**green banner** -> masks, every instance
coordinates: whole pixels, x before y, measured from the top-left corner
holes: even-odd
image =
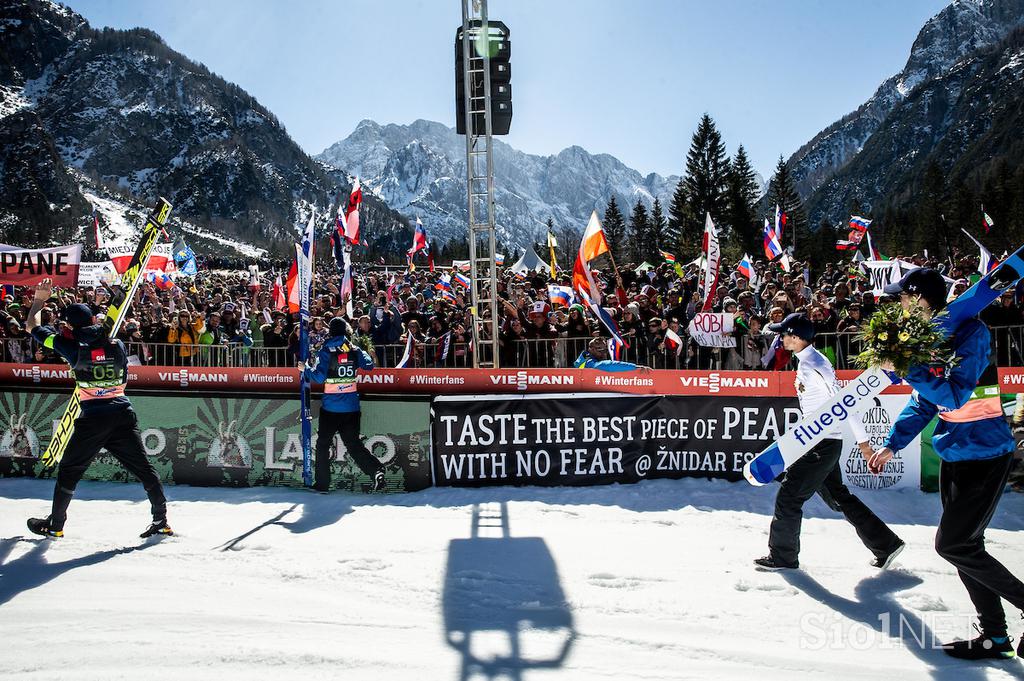
[[[131,399],[139,420],[144,447],[163,482],[204,486],[302,486],[301,446],[297,399],[135,395]],[[368,449],[386,465],[386,477],[390,491],[415,491],[431,485],[429,446],[429,401],[362,399],[361,434]],[[44,468],[39,459],[53,433],[53,420],[59,417],[69,396],[65,393],[4,393],[0,394],[0,477],[11,476],[51,477],[54,471]],[[332,452],[332,488],[353,491],[367,491],[373,482],[351,461],[337,437]],[[122,481],[135,479],[112,457],[101,451],[86,473],[85,479]]]

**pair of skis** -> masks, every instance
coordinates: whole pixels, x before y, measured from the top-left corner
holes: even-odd
[[[899,380],[880,369],[869,369],[861,374],[816,411],[803,419],[745,465],[744,476],[752,485],[759,486],[771,482],[822,440],[839,425],[852,418],[857,418],[873,404],[873,398]],[[964,321],[977,315],[1000,296],[1002,292],[1013,286],[1024,277],[1024,247],[1021,247],[952,302],[934,319],[940,331],[949,338]]]
[[[120,284],[113,286],[114,295],[109,303],[103,325],[107,337],[112,338],[117,334],[131,304],[153,249],[156,244],[161,231],[169,217],[172,207],[168,201],[161,197],[148,217],[142,233],[141,239],[126,271],[122,274]],[[74,431],[75,423],[81,412],[81,403],[76,389],[60,420],[53,437],[42,457],[42,461],[45,467],[57,466],[63,456],[68,443]]]

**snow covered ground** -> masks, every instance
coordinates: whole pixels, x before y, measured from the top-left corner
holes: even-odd
[[[433,490],[405,496],[314,495],[297,490],[168,488],[175,537],[146,541],[134,538],[147,522],[148,510],[140,485],[83,482],[72,506],[65,540],[39,541],[24,530],[24,518],[46,513],[52,482],[0,479],[0,679],[217,679],[702,679],[879,679],[955,681],[1024,678],[1024,664],[1017,661],[971,664],[949,660],[939,651],[917,645],[914,637],[945,639],[969,633],[972,607],[955,574],[931,549],[939,498],[914,491],[864,493],[866,500],[910,544],[893,571],[875,572],[851,528],[816,499],[809,506],[803,534],[802,571],[786,574],[755,572],[749,561],[764,553],[774,490],[702,480],[652,481],[630,486],[548,489]],[[990,549],[1018,573],[1024,572],[1024,495],[1007,493],[988,533]],[[1008,608],[1012,636],[1024,633],[1018,612]]]

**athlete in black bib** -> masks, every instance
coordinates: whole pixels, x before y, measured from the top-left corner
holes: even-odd
[[[109,339],[103,326],[97,324],[91,308],[81,303],[71,305],[61,313],[61,318],[71,326],[71,336],[59,334],[52,328],[39,325],[39,312],[52,294],[52,283],[45,279],[37,288],[26,326],[36,340],[61,355],[72,368],[82,409],[58,469],[51,513],[47,518],[32,518],[27,523],[32,533],[55,538],[62,537],[67,509],[79,481],[100,449],[104,448],[143,483],[151,504],[153,523],[139,536],[146,537],[156,534],[173,534],[166,520],[166,499],[158,475],[145,455],[136,415],[125,393],[128,374],[127,352],[121,340]]]

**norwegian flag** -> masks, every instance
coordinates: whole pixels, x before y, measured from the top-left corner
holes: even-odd
[[[359,233],[359,208],[362,201],[362,194],[360,182],[357,177],[351,193],[344,213],[345,217],[344,237],[351,245],[358,245],[361,243]]]

